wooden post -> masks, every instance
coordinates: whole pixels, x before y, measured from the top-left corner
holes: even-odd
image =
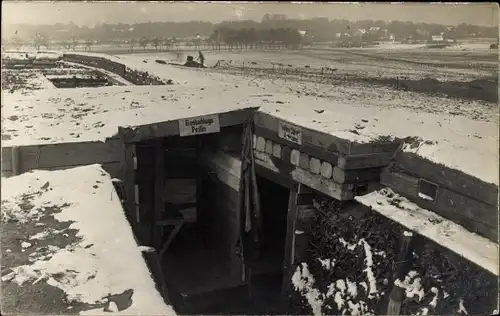
[[[165,150],[163,146],[163,139],[160,138],[155,141],[154,150],[154,163],[155,167],[154,182],[154,212],[153,239],[153,243],[158,252],[162,248],[163,226],[157,225],[157,222],[161,221],[164,213],[164,201],[163,197],[164,189],[164,183],[165,173],[164,169],[165,161]]]
[[[12,175],[14,176],[19,175],[21,172],[20,165],[21,167],[20,155],[20,151],[19,147],[15,146],[14,146],[12,147],[11,148],[11,155]]]
[[[126,195],[125,210],[126,215],[133,228],[137,228],[133,220],[135,211],[135,201],[134,197],[135,193],[135,180],[134,159],[135,145],[130,142],[125,129],[119,127],[119,134],[121,139],[124,152],[121,163],[121,179],[123,183],[125,190]]]
[[[297,205],[296,205],[299,188],[295,187],[290,189],[288,205],[287,222],[286,239],[285,243],[283,269],[283,276],[281,294],[281,299],[283,305],[286,301],[286,295],[287,293],[293,265],[295,236],[295,228],[297,217]]]
[[[411,267],[412,249],[413,237],[413,233],[404,230],[400,240],[400,249],[397,258],[396,266],[394,270],[393,278],[393,282],[398,279],[403,280],[408,272],[409,268]],[[387,315],[399,315],[400,313],[402,302],[405,296],[405,289],[398,286],[394,285],[392,290],[390,294],[389,301],[387,309]]]

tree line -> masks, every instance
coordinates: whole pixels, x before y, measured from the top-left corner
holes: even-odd
[[[284,41],[292,45],[296,39],[291,31],[286,36],[283,30],[303,30],[316,42],[333,40],[336,33],[343,33],[359,29],[369,29],[374,26],[385,30],[399,39],[424,32],[432,35],[445,33],[449,36],[457,39],[473,37],[479,37],[498,38],[498,28],[472,25],[463,23],[457,26],[448,26],[437,24],[418,23],[395,21],[390,22],[369,20],[355,21],[322,18],[304,19],[287,19],[286,16],[265,14],[261,22],[251,20],[235,21],[228,21],[216,24],[200,21],[178,22],[157,22],[126,24],[100,24],[93,27],[78,26],[73,23],[66,24],[36,25],[19,24],[15,25],[3,25],[3,39],[12,41],[31,42],[37,35],[51,42],[71,42],[74,37],[80,42],[99,43],[108,43],[121,42],[133,40],[139,42],[142,38],[157,39],[164,45],[168,45],[167,39],[193,37],[197,34],[204,38],[209,37],[219,30],[229,45],[251,45],[255,42],[272,43],[270,36],[278,37],[282,42],[284,37],[289,38]]]

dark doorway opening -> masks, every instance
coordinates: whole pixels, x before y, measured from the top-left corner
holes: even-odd
[[[280,314],[284,312],[279,307],[279,303],[283,280],[285,247],[287,231],[287,219],[289,198],[290,190],[289,189],[266,178],[257,175],[257,182],[259,193],[262,218],[262,231],[259,257],[255,259],[249,264],[250,272],[250,286],[252,305],[255,310],[252,312],[270,314]]]

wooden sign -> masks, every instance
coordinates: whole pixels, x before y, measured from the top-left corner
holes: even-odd
[[[179,126],[180,136],[187,136],[198,135],[203,134],[216,133],[220,132],[219,116],[217,115],[211,115],[192,118],[182,119],[179,120]]]
[[[279,137],[300,145],[302,144],[302,128],[283,122],[279,122]]]

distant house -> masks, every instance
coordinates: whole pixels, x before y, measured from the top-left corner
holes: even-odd
[[[380,31],[381,28],[379,27],[370,27],[369,31],[372,32],[376,32]]]
[[[306,36],[307,35],[307,31],[302,30],[298,30],[299,34],[302,36]]]
[[[367,30],[365,29],[358,29],[353,32],[353,36],[362,36],[366,34],[367,32]]]
[[[432,35],[431,37],[431,41],[434,42],[443,42],[444,40],[443,35]]]
[[[336,38],[340,38],[342,35],[342,33],[336,33],[335,36]]]

